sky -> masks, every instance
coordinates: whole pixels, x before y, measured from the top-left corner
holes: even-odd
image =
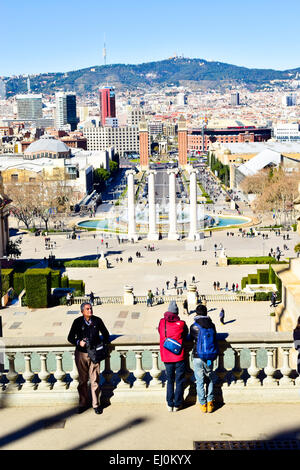
[[[0,65],[0,76],[6,76],[52,72],[64,72],[104,64],[103,53],[104,37],[106,42],[107,64],[122,63],[127,65],[166,59],[177,54],[186,57],[217,61],[253,68],[269,68],[280,70],[300,67],[299,34],[300,0],[212,0],[208,1],[198,0],[115,0],[111,1],[95,0],[1,0],[0,15],[0,42],[1,46]]]

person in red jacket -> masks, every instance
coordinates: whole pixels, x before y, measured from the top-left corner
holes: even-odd
[[[164,363],[167,377],[167,384],[166,399],[169,412],[170,411],[177,411],[182,407],[183,399],[185,376],[185,351],[183,342],[188,334],[188,329],[186,323],[179,318],[178,313],[178,307],[175,301],[171,301],[167,311],[159,323],[158,329],[160,337],[160,351],[161,359]],[[164,347],[164,342],[166,337],[178,341],[182,346],[181,352],[178,355],[171,352]]]

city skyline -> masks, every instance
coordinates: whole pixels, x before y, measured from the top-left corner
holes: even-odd
[[[155,0],[149,6],[133,0],[128,5],[116,0],[113,10],[109,4],[99,4],[94,0],[90,0],[83,9],[78,0],[64,0],[63,4],[56,1],[39,3],[35,0],[30,1],[30,7],[17,0],[12,5],[5,1],[2,10],[2,17],[8,20],[3,22],[1,34],[3,45],[6,40],[10,47],[4,48],[0,70],[0,76],[6,76],[52,72],[66,72],[96,65],[104,65],[103,47],[105,38],[106,64],[124,63],[133,64],[162,60],[175,55],[227,63],[250,68],[271,68],[277,70],[285,70],[300,67],[300,62],[293,46],[297,40],[297,18],[300,11],[300,4],[294,0],[290,0],[283,5],[278,1],[265,0],[261,2],[253,0],[250,7],[235,0],[230,0],[226,3],[216,0],[213,12],[209,4],[193,0],[183,3],[178,0],[171,1],[167,0],[162,4]],[[13,35],[11,28],[12,18],[14,26]]]

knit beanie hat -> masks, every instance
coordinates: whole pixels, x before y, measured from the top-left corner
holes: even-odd
[[[168,308],[168,312],[173,313],[178,315],[178,307],[176,303],[176,301],[171,301]]]
[[[197,315],[206,316],[207,314],[207,308],[206,306],[202,304],[198,304],[196,308],[196,313]]]

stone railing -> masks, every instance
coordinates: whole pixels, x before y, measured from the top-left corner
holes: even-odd
[[[244,293],[234,294],[229,293],[227,294],[223,293],[217,294],[204,294],[198,295],[198,301],[214,302],[235,301],[254,301],[254,294],[242,294]],[[168,295],[154,295],[153,300],[153,304],[166,304],[171,301],[175,301],[178,303],[183,303],[187,296],[186,294],[179,295],[175,294],[174,295],[170,294]],[[94,300],[94,305],[109,304],[124,304],[124,296],[96,296]],[[147,303],[147,295],[134,295],[133,304],[143,303]],[[72,300],[74,304],[80,304],[85,301],[89,301],[89,295],[84,297],[76,297]]]
[[[294,360],[292,333],[277,333],[237,334],[218,334],[220,353],[214,364],[214,376],[216,400],[227,403],[243,403],[298,402],[300,398],[299,391],[300,377],[291,365]],[[46,405],[67,403],[75,405],[78,401],[77,387],[78,383],[78,373],[74,358],[74,347],[66,343],[65,338],[17,338],[3,339],[1,353],[4,358],[4,369],[0,370],[1,383],[0,394],[0,406]],[[160,359],[158,335],[145,335],[143,336],[124,336],[112,338],[110,357],[101,363],[100,383],[103,391],[103,397],[111,397],[111,401],[161,403],[165,403],[165,377],[164,366]],[[196,401],[196,396],[190,351],[186,357],[186,382],[185,399]],[[189,343],[187,349],[192,350]]]
[[[94,305],[109,304],[122,304],[124,299],[123,300],[123,296],[95,296],[94,301]],[[72,303],[75,304],[82,304],[83,302],[90,301],[90,297],[89,296],[85,296],[83,297],[74,297]]]
[[[212,302],[237,301],[254,301],[255,293],[245,293],[241,292],[231,293],[232,292],[224,293],[202,294],[198,293],[195,286],[189,286],[187,290],[184,290],[182,295],[172,294],[154,295],[153,304],[159,304],[168,303],[171,301],[175,301],[178,303],[183,303],[186,298],[190,306],[195,305],[200,301]],[[94,301],[94,305],[111,304],[117,304],[132,305],[140,303],[147,303],[147,295],[135,295],[133,291],[133,287],[129,287],[125,286],[123,296],[95,296]],[[80,305],[82,303],[90,300],[89,294],[85,296],[73,297],[72,304]],[[26,292],[24,288],[19,297],[19,305],[23,307],[23,300],[25,297]]]

